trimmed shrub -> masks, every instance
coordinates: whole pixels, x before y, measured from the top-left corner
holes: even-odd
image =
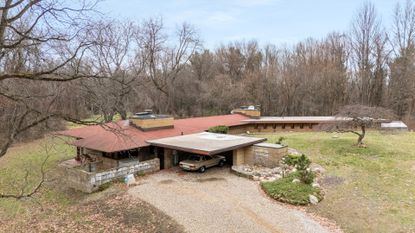
[[[221,125],[217,125],[219,126],[215,126],[208,129],[208,132],[214,133],[227,134],[229,130],[229,127],[227,126]]]
[[[274,143],[278,144],[283,145],[283,140],[284,142],[285,138],[281,136],[282,137],[279,137],[277,141]]]
[[[311,163],[311,161],[303,154],[297,159],[296,163],[296,167],[300,176],[301,177],[299,177],[302,182],[306,184],[311,184],[313,181],[315,176],[313,172],[310,171],[309,166]]]
[[[298,160],[300,156],[301,155],[290,154],[286,156],[283,159],[284,163],[290,166],[296,166],[297,162],[298,164]]]
[[[309,168],[311,162],[303,153],[301,156],[297,155],[289,155],[285,157],[284,158],[284,163],[288,165],[293,166],[298,170],[299,178],[302,182],[306,184],[310,184],[314,181],[315,175]]]
[[[320,189],[313,187],[309,184],[304,183],[300,182],[292,183],[293,179],[300,178],[300,174],[298,172],[294,172],[285,177],[280,179],[276,181],[268,182],[262,182],[261,185],[262,189],[271,197],[279,201],[295,205],[305,205],[309,204],[309,195],[314,195],[320,200],[322,199],[322,195]]]

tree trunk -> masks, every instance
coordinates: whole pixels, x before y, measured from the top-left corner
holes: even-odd
[[[122,120],[127,120],[127,112],[125,110],[121,110],[117,112],[119,113]]]
[[[361,127],[361,133],[359,135],[358,139],[357,146],[362,146],[364,145],[363,140],[365,136],[365,127],[363,124]]]

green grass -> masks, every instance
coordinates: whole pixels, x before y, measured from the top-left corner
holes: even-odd
[[[282,132],[271,135],[259,135],[274,143],[281,135],[285,137],[284,143],[303,152],[313,161],[321,165],[327,170],[325,175],[329,177],[340,177],[343,183],[323,185],[325,193],[324,200],[317,205],[308,207],[309,211],[336,221],[346,232],[415,232],[415,133],[411,133],[392,135],[386,135],[370,131],[365,140],[369,148],[359,148],[352,146],[357,138],[351,134],[338,134],[339,138],[332,138],[333,134],[325,133],[296,133]],[[105,195],[101,193],[86,195],[63,188],[64,184],[58,182],[56,164],[60,161],[71,158],[75,155],[74,147],[66,145],[63,141],[57,138],[44,138],[33,142],[15,145],[5,156],[0,159],[0,191],[5,193],[18,191],[26,170],[30,172],[29,180],[32,185],[38,180],[40,165],[45,157],[45,148],[49,148],[50,156],[47,163],[48,172],[47,176],[48,182],[33,199],[17,201],[12,199],[0,199],[0,232],[2,224],[26,225],[30,226],[30,219],[37,215],[39,221],[47,221],[51,216],[59,223],[60,214],[65,215],[68,209],[74,209],[67,218],[83,224],[84,220],[84,213],[77,216],[78,210],[86,200]]]
[[[30,214],[30,208],[45,202],[61,205],[69,204],[71,199],[63,193],[59,192],[55,189],[47,188],[58,178],[56,166],[58,162],[71,158],[76,153],[74,147],[68,145],[60,138],[47,137],[27,143],[18,144],[9,149],[8,153],[0,160],[0,192],[5,193],[19,193],[25,183],[24,178],[27,172],[28,176],[26,192],[30,192],[39,181],[41,177],[41,167],[46,158],[45,170],[47,182],[36,196],[36,201],[28,200],[0,199],[0,217],[12,217],[21,214]]]
[[[325,199],[316,206],[311,206],[308,210],[334,220],[347,232],[411,232],[415,230],[415,133],[407,133],[394,135],[369,132],[365,140],[368,148],[360,148],[353,146],[356,140],[355,134],[338,134],[337,139],[334,134],[319,132],[302,133],[292,132],[283,132],[272,135],[259,135],[267,138],[271,142],[275,142],[281,135],[286,138],[284,142],[291,147],[301,150],[313,161],[321,165],[327,170],[325,175],[329,177],[337,177],[344,181],[337,184],[327,184],[323,186],[325,190]]]
[[[305,205],[309,204],[309,194],[316,196],[320,201],[322,198],[320,194],[320,190],[311,186],[310,184],[306,184],[301,182],[297,183],[292,182],[294,178],[298,178],[300,176],[296,173],[292,173],[287,176],[276,181],[270,182],[262,182],[261,185],[262,188],[268,195],[277,200],[291,204],[298,205]]]
[[[27,192],[39,181],[40,168],[47,154],[50,154],[46,164],[47,172],[47,181],[38,192],[31,198],[18,200],[12,199],[0,199],[0,232],[115,232],[183,232],[182,227],[168,216],[147,203],[137,200],[130,200],[124,185],[117,183],[104,185],[102,191],[89,194],[85,194],[67,187],[61,178],[57,165],[61,161],[73,158],[76,153],[75,148],[65,143],[64,138],[48,137],[27,143],[17,144],[10,148],[4,157],[0,158],[0,193],[14,193],[19,192],[27,170],[29,174]]]

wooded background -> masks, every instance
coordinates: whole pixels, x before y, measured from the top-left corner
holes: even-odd
[[[75,7],[64,1],[52,0],[6,0],[1,7],[0,33],[0,157],[13,142],[26,138],[33,138],[47,131],[64,128],[64,120],[78,122],[93,115],[101,115],[104,121],[111,121],[116,113],[125,119],[128,113],[150,108],[156,112],[172,114],[176,117],[186,117],[229,113],[231,109],[244,105],[260,105],[263,115],[283,116],[296,115],[334,115],[341,106],[353,104],[390,108],[402,119],[409,122],[415,114],[415,8],[412,1],[407,1],[406,5],[399,5],[391,12],[394,18],[393,25],[383,25],[373,3],[366,3],[357,11],[347,32],[332,32],[322,39],[309,38],[292,46],[269,44],[261,47],[256,41],[237,41],[222,45],[214,49],[206,49],[193,25],[185,23],[177,27],[176,33],[171,33],[164,27],[162,18],[144,19],[138,22],[109,19],[94,10],[96,3],[82,1]],[[82,121],[86,124],[95,122]]]

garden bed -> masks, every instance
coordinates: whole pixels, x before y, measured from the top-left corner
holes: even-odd
[[[323,199],[322,191],[317,187],[310,184],[299,182],[298,178],[299,176],[297,172],[294,172],[278,180],[269,182],[261,182],[261,186],[264,191],[271,197],[279,201],[295,205],[306,205],[311,203],[315,204]]]

